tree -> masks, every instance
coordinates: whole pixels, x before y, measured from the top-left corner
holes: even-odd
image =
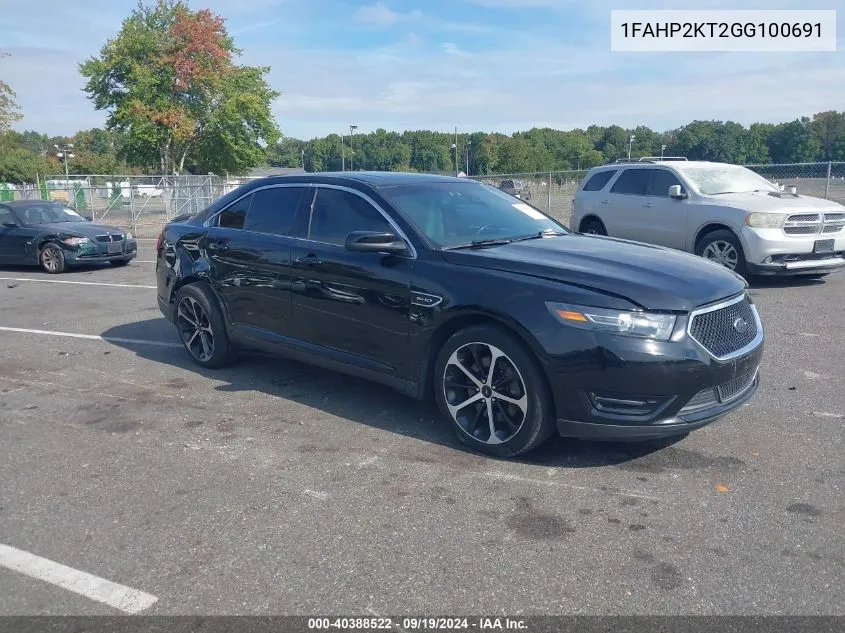
[[[828,111],[815,114],[812,121],[813,132],[819,141],[821,153],[820,160],[833,161],[845,160],[845,112]]]
[[[775,163],[788,163],[811,162],[818,160],[821,150],[821,145],[817,136],[813,133],[811,121],[808,117],[802,117],[791,122],[779,125],[771,133],[768,140],[769,151],[772,159]]]
[[[240,172],[267,159],[264,146],[274,145],[279,133],[270,111],[270,104],[279,94],[268,87],[265,76],[270,68],[237,66],[233,60],[240,53],[227,33],[223,19],[207,9],[192,11],[183,0],[158,0],[154,6],[139,5],[123,23],[119,34],[102,47],[99,56],[90,58],[80,65],[80,73],[87,79],[85,90],[97,109],[108,111],[107,128],[126,135],[125,155],[147,165],[155,155],[161,173],[182,172],[186,164],[194,164],[197,168]]]
[[[12,131],[0,134],[0,182],[7,183],[35,183],[37,173],[43,175],[48,169],[46,160],[43,156],[33,153],[22,143],[22,135]]]
[[[11,128],[11,124],[16,121],[22,119],[22,115],[15,100],[16,94],[8,84],[0,80],[0,132],[3,132]],[[0,58],[7,56],[6,53],[0,52]]]

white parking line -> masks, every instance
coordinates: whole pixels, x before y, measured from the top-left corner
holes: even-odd
[[[20,328],[0,326],[0,331],[56,336],[61,337],[66,337],[117,343],[125,343],[143,345],[148,345],[173,348],[182,348],[181,344],[177,343],[140,339],[134,339],[93,335],[74,333],[33,329]]]
[[[61,564],[4,544],[0,544],[0,566],[49,583],[107,605],[129,614],[135,614],[148,608],[157,602],[158,598],[148,593],[131,588]]]
[[[659,497],[652,496],[633,491],[618,489],[620,490],[602,490],[592,487],[580,486],[566,483],[551,479],[547,480],[525,477],[508,473],[490,471],[482,474],[493,480],[515,481],[546,486],[553,486],[583,491],[609,494],[628,497],[633,497],[655,501],[662,501]]]
[[[128,284],[93,282],[62,280],[27,278],[5,277],[0,277],[0,280],[11,281],[37,282],[50,283],[67,284],[84,285],[133,288],[146,289],[156,289],[156,286],[148,285]]]

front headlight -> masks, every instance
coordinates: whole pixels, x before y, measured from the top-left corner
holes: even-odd
[[[74,246],[78,246],[91,243],[90,239],[86,237],[67,237],[62,240],[62,242],[68,245]]]
[[[780,228],[783,224],[789,214],[775,213],[765,213],[755,212],[746,216],[745,221],[746,225],[756,228]]]
[[[125,236],[125,240],[129,240],[133,239],[133,236],[131,232],[126,232]]]
[[[550,302],[546,302],[547,307],[558,320],[569,326],[622,335],[664,341],[669,340],[675,325],[676,319],[675,315],[638,311],[624,311]]]

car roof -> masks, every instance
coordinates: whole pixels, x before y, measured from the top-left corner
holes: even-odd
[[[692,167],[723,166],[739,167],[731,163],[704,161],[688,161],[668,160],[666,161],[654,160],[643,162],[628,162],[610,163],[592,168],[591,172],[608,169],[637,168],[651,168],[657,166],[674,167],[680,170]]]
[[[13,201],[4,201],[0,202],[0,204],[11,207],[16,208],[22,208],[30,206],[35,206],[39,205],[52,204],[61,205],[62,203],[58,201],[50,200],[15,200]]]
[[[255,186],[261,186],[272,184],[290,183],[345,184],[352,186],[359,184],[363,184],[373,188],[378,188],[409,184],[426,184],[456,182],[473,182],[469,179],[450,176],[405,172],[358,171],[356,172],[323,172],[270,176],[250,181]]]

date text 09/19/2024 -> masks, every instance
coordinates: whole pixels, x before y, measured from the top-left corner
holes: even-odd
[[[391,630],[398,629],[407,631],[422,630],[527,630],[527,625],[524,620],[505,617],[480,617],[476,618],[458,617],[405,617],[401,618],[381,617],[341,617],[337,618],[308,618],[308,630]]]

